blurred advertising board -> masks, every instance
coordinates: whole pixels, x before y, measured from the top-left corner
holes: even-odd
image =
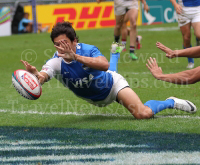
[[[4,7],[0,8],[0,36],[10,36],[11,34],[11,15],[10,8],[8,7]]]
[[[142,24],[147,24],[147,25],[151,24],[168,23],[177,22],[177,18],[176,11],[175,11],[173,6],[170,1],[166,0],[161,0],[157,1],[153,0],[148,0],[147,2],[150,9],[150,10],[147,14],[146,12],[142,12]]]
[[[36,9],[37,15],[37,21],[45,26],[49,25],[51,27],[50,30],[52,29],[53,25],[57,23],[57,22],[68,21],[72,23],[74,28],[77,30],[92,29],[97,28],[114,27],[115,23],[115,18],[114,11],[113,2],[103,2],[99,4],[95,2],[91,2],[93,3],[87,3],[61,4],[41,5],[37,5]],[[30,13],[31,18],[30,19],[32,18],[32,13],[31,6],[25,6],[23,11]],[[140,8],[138,14],[139,14],[138,18],[137,25],[141,25],[142,24]],[[140,7],[140,0],[139,2],[138,1]]]

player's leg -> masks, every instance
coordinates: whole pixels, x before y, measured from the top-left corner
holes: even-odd
[[[135,118],[140,119],[146,119],[151,118],[154,114],[152,110],[148,107],[144,105],[143,104],[140,99],[137,95],[131,88],[127,87],[118,92],[117,99],[119,102],[121,104],[129,110],[129,111]]]
[[[124,20],[125,12],[124,7],[122,6],[118,6],[120,5],[116,6],[116,4],[114,8],[115,10],[115,14],[116,24],[114,28],[114,39],[116,43],[115,43],[111,45],[110,60],[110,65],[109,70],[114,71],[116,71],[117,73],[118,60],[120,56],[119,56],[121,52],[120,52],[115,51],[120,49],[118,49],[118,45],[121,33],[121,28]],[[114,48],[116,49],[113,49]]]
[[[200,6],[196,7],[194,7],[193,10],[192,20],[191,23],[192,21],[192,26],[194,30],[194,33],[196,37],[196,46],[200,46]]]
[[[128,20],[128,16],[129,15],[125,14],[124,20],[121,30],[121,35],[122,39],[121,37],[121,42],[124,46],[125,44],[125,49],[122,51],[126,51],[126,42],[128,33],[127,24]]]
[[[131,88],[127,87],[118,92],[117,98],[119,102],[120,103],[129,110],[132,115],[136,118],[139,119],[146,119],[150,118],[154,115],[163,110],[169,108],[177,109],[191,113],[197,112],[196,111],[196,106],[191,102],[187,100],[178,99],[178,98],[171,97],[164,101],[151,100],[146,102],[145,104],[142,103],[140,99],[137,95]]]
[[[183,41],[183,45],[184,49],[191,47],[191,32],[190,27],[191,29],[191,24],[190,22],[180,27],[181,33],[182,33]],[[194,67],[194,59],[192,58],[188,58],[188,64],[187,68],[191,69],[192,68]]]
[[[44,28],[43,28],[41,23],[38,23],[37,27],[38,25],[38,30],[41,32],[47,32],[49,28],[49,26],[47,26]]]
[[[135,52],[136,40],[137,34],[136,25],[138,14],[138,9],[134,8],[131,8],[127,13],[128,17],[130,21],[130,55],[132,59],[136,60],[139,58],[134,54]]]
[[[194,31],[194,33],[196,37],[196,46],[200,46],[200,22],[195,22],[193,23],[192,24]],[[199,20],[200,21],[200,17]]]
[[[118,42],[119,43],[120,36],[121,32],[121,28],[123,24],[124,17],[124,13],[123,15],[115,15],[116,23],[115,27],[114,28],[114,36],[115,42]]]

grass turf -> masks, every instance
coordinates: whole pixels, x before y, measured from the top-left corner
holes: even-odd
[[[19,59],[26,60],[36,67],[40,70],[42,66],[53,54],[55,50],[48,34],[27,34],[25,35],[16,35],[9,37],[2,37],[0,41],[1,60],[0,61],[1,76],[0,87],[0,110],[8,110],[5,112],[0,112],[0,126],[18,126],[41,127],[85,128],[92,129],[102,129],[107,130],[111,129],[120,130],[135,130],[140,131],[186,133],[200,133],[199,127],[200,123],[199,118],[193,118],[200,116],[200,111],[193,115],[184,112],[166,109],[154,117],[154,119],[146,120],[135,120],[124,107],[118,104],[114,103],[107,107],[103,108],[98,108],[89,104],[83,100],[76,97],[72,92],[65,88],[54,79],[43,85],[43,94],[38,100],[34,101],[26,100],[17,93],[11,83],[11,75],[15,70],[24,68]],[[138,34],[142,36],[142,49],[135,51],[139,57],[139,61],[134,61],[130,60],[128,52],[122,53],[119,63],[118,68],[119,73],[123,75],[129,83],[131,88],[139,95],[143,103],[149,100],[164,100],[170,96],[174,96],[192,101],[198,107],[200,107],[199,98],[199,85],[197,84],[182,86],[159,81],[152,77],[145,65],[146,61],[149,57],[156,57],[156,58],[164,73],[174,73],[186,70],[187,62],[187,58],[179,58],[170,60],[166,58],[164,53],[157,49],[155,45],[156,41],[159,41],[173,49],[182,49],[182,38],[179,30],[163,31],[148,31],[152,28],[166,27],[168,28],[177,26],[177,24],[164,24],[162,25],[144,26],[139,28]],[[113,28],[108,29],[100,29],[84,31],[76,31],[80,38],[80,42],[96,45],[109,61],[110,57],[109,49],[113,39]],[[89,114],[82,116],[69,115],[37,114],[16,114],[11,111],[23,112],[34,111],[46,113],[57,112],[75,112],[79,114]],[[117,114],[121,116],[96,116],[91,114]],[[188,118],[169,118],[175,116],[191,116]],[[195,58],[195,66],[199,66],[200,60]],[[193,36],[191,45],[195,45],[195,40]],[[161,115],[169,117],[165,118],[156,117]]]

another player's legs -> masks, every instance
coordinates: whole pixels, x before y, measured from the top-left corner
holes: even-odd
[[[114,38],[115,42],[119,43],[119,41],[121,33],[121,28],[123,23],[124,15],[115,15],[116,20],[116,24],[114,28]]]
[[[200,22],[196,22],[191,24],[193,25],[192,26],[194,30],[194,33],[196,37],[196,46],[200,46]],[[200,20],[199,19],[199,21],[200,21]]]
[[[142,36],[138,35],[137,34],[136,43],[136,49],[140,49],[141,48],[141,44]]]
[[[125,47],[123,51],[126,51],[126,42],[128,34],[128,29],[127,24],[128,20],[128,16],[129,15],[125,14],[124,20],[121,31],[121,42]]]
[[[184,49],[187,48],[191,47],[191,33],[190,29],[191,27],[191,23],[189,23],[185,25],[180,27],[181,33],[182,33],[183,41],[183,45]],[[192,68],[194,67],[194,59],[192,58],[188,58],[188,64],[187,68],[191,69]]]
[[[49,26],[47,26],[44,28],[43,29],[42,24],[38,23],[38,30],[41,32],[47,32],[49,28]]]
[[[122,26],[121,33],[121,38],[122,36],[121,41],[121,42],[125,47],[124,51],[126,51],[126,39],[128,34],[126,33],[128,33],[127,30],[127,26],[125,22],[124,22]]]
[[[130,55],[132,59],[137,60],[138,58],[135,54],[136,39],[137,33],[136,29],[136,25],[138,14],[138,10],[134,8],[130,9],[127,13],[128,17],[130,21]]]
[[[140,99],[137,95],[132,89],[127,87],[119,91],[117,98],[120,103],[124,105],[123,106],[127,108],[134,117],[138,119],[146,119],[150,118],[157,113],[165,109],[170,108],[177,109],[188,112],[192,113],[196,112],[196,106],[192,103],[186,100],[179,99],[177,98],[171,97],[164,101],[160,101],[152,100],[148,101],[144,104],[142,103]]]

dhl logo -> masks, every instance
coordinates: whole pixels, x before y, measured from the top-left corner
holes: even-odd
[[[99,22],[101,27],[105,27],[114,26],[115,24],[115,20],[109,17],[112,15],[113,6],[105,6],[105,8],[101,7],[82,7],[82,9],[80,13],[80,15],[78,15],[75,8],[61,8],[55,9],[53,14],[58,16],[56,20],[56,24],[58,22],[62,22],[67,17],[58,15],[68,15],[68,19],[73,25],[75,21],[78,20],[75,26],[76,29],[84,28],[85,24],[87,24],[86,27],[89,28],[95,28],[97,24],[98,20]],[[103,12],[102,16],[100,14],[102,10],[103,8]],[[108,20],[103,20],[103,19],[108,18]],[[100,18],[104,18],[102,19]],[[91,11],[93,12],[90,12]],[[87,22],[88,21],[90,22]]]
[[[49,25],[51,27],[50,31],[54,24],[58,22],[67,21],[71,22],[76,30],[81,29],[101,28],[108,27],[114,27],[115,23],[115,18],[114,11],[113,2],[105,2],[98,4],[94,2],[95,3],[83,3],[65,4],[45,5],[38,5],[36,9],[37,11],[37,21],[43,24],[43,26]],[[25,6],[24,10],[32,15],[32,13],[31,6]]]

